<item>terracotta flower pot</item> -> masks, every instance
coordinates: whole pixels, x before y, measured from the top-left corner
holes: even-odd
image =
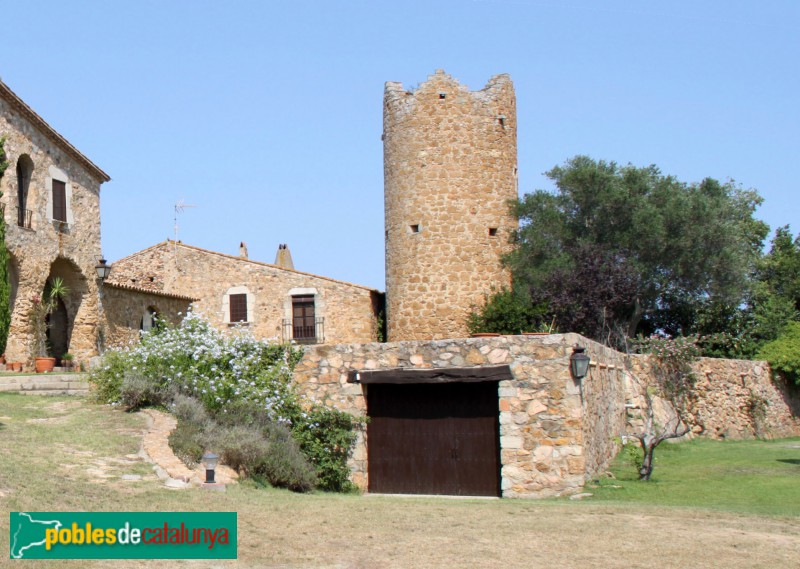
[[[18,372],[22,372],[23,368],[23,362],[13,362],[10,364],[12,367],[12,371]]]
[[[52,372],[55,366],[56,359],[51,357],[36,357],[35,360],[35,369],[37,373]]]

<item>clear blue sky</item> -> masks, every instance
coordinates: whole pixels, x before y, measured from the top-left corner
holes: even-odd
[[[561,0],[319,1],[42,1],[2,2],[3,24],[0,77],[54,127],[113,178],[102,190],[103,249],[111,261],[172,236],[173,206],[179,199],[196,206],[179,216],[180,238],[187,243],[236,255],[241,239],[247,242],[251,258],[272,262],[279,243],[288,243],[298,269],[383,289],[383,220],[382,97],[384,81],[400,81],[412,87],[441,67],[472,89],[480,89],[493,74],[510,73],[517,92],[520,191],[551,187],[543,172],[577,154],[641,166],[653,164],[689,183],[709,176],[756,188],[766,200],[757,214],[773,228],[786,224],[799,231],[796,160],[800,159],[800,3],[795,0],[675,0],[668,2]]]

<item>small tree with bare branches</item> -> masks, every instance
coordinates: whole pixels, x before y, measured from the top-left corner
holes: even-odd
[[[699,357],[698,337],[694,336],[671,338],[667,337],[651,336],[637,342],[639,351],[650,355],[650,372],[642,377],[634,376],[634,380],[638,383],[644,403],[641,431],[632,435],[639,440],[643,455],[642,464],[639,471],[639,480],[650,480],[654,466],[654,455],[656,447],[665,440],[682,437],[688,433],[691,428],[687,420],[688,409],[693,396],[696,379],[691,364]]]

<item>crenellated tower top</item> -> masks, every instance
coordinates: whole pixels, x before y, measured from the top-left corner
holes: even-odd
[[[386,82],[384,97],[384,145],[387,317],[389,340],[432,339],[466,336],[466,317],[472,306],[482,303],[486,294],[510,284],[510,275],[501,262],[501,257],[510,250],[509,237],[518,225],[510,211],[509,202],[517,197],[516,104],[511,78],[505,74],[493,76],[482,90],[472,91],[442,70],[438,70],[415,90],[407,90],[398,82]]]

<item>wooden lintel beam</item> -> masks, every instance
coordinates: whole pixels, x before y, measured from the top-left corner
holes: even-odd
[[[410,383],[438,383],[461,382],[476,382],[510,380],[513,376],[508,365],[497,366],[464,368],[423,369],[415,368],[399,368],[383,370],[353,370],[348,373],[348,383],[359,383],[363,384],[376,383],[393,383],[397,384]]]

